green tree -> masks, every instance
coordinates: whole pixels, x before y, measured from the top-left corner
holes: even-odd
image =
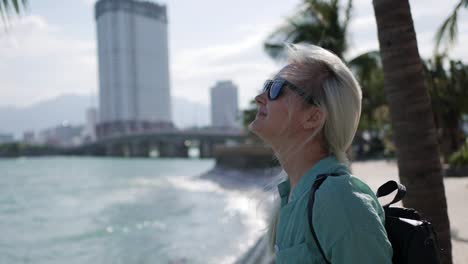
[[[386,105],[386,100],[384,91],[383,72],[379,51],[371,51],[360,55],[350,60],[348,64],[361,85],[363,97],[362,100],[362,112],[358,130],[378,130],[382,129],[384,119],[380,118],[377,115],[376,111],[378,108]]]
[[[348,0],[344,5],[340,5],[340,1],[336,0],[304,0],[291,17],[287,18],[283,25],[274,30],[272,34],[267,38],[264,44],[264,49],[273,59],[282,60],[286,58],[285,49],[285,43],[294,43],[305,42],[318,45],[331,51],[346,61],[343,57],[348,47],[347,32],[352,10],[352,0]],[[361,85],[363,93],[363,116],[360,123],[359,130],[377,129],[377,124],[373,112],[376,108],[385,104],[385,96],[383,90],[383,74],[381,65],[380,56],[378,51],[371,51],[362,54],[348,61],[348,64],[356,75]]]
[[[423,65],[419,55],[411,12],[408,0],[373,0],[374,11],[377,23],[379,43],[384,73],[385,85],[384,89],[388,100],[396,150],[400,180],[407,188],[409,194],[403,201],[405,206],[415,208],[432,221],[438,234],[439,241],[442,248],[441,257],[444,264],[452,263],[450,232],[450,225],[447,212],[447,205],[438,149],[436,133],[430,99],[423,75]]]
[[[394,148],[391,136],[392,132],[387,102],[384,91],[384,79],[382,65],[379,51],[369,51],[354,58],[347,63],[360,83],[362,91],[362,111],[355,142],[357,153],[356,159],[363,158],[369,158],[394,157]],[[371,138],[366,142],[362,137],[364,132],[370,133]]]
[[[274,31],[267,39],[264,44],[265,51],[272,57],[276,59],[284,58],[285,54],[285,43],[291,43],[308,42],[320,46],[333,52],[341,58],[348,47],[347,38],[346,38],[350,17],[351,19],[352,0],[348,0],[343,11],[340,5],[340,0],[304,0],[295,13],[285,21],[285,23]]]
[[[467,105],[468,91],[468,66],[464,65],[462,61],[446,60],[446,56],[437,55],[432,59],[425,61],[425,73],[427,86],[431,97],[431,102],[434,112],[435,125],[438,131],[440,149],[445,161],[447,161],[449,156],[456,151],[463,145],[464,139],[464,134],[461,127],[462,115],[468,113],[468,103]],[[446,71],[444,65],[446,61],[449,65]]]
[[[348,0],[344,5],[340,5],[340,0],[304,0],[293,15],[285,21],[283,25],[274,30],[272,34],[267,38],[264,44],[264,49],[273,59],[282,60],[285,58],[285,43],[294,43],[305,42],[318,45],[331,51],[346,61],[343,57],[348,48],[347,30],[351,18],[352,6],[352,0]],[[381,65],[380,55],[378,51],[371,51],[362,54],[348,61],[348,64],[355,74],[361,85],[363,93],[362,117],[359,129],[361,130],[378,129],[376,120],[375,120],[373,111],[387,102],[383,90],[383,73]]]
[[[333,52],[345,61],[343,57],[348,48],[348,26],[351,18],[352,6],[352,0],[348,0],[341,4],[339,0],[304,0],[292,16],[286,19],[283,25],[274,30],[272,34],[267,38],[264,44],[264,49],[273,59],[282,60],[286,58],[285,49],[285,43],[294,43],[305,42],[321,46]],[[357,133],[358,138],[366,130],[376,130],[381,131],[372,135],[384,135],[381,132],[388,132],[389,126],[383,126],[376,118],[375,109],[386,105],[386,101],[383,89],[383,73],[380,58],[378,51],[370,51],[362,54],[348,61],[348,64],[355,73],[361,85],[363,95],[362,116]]]
[[[14,0],[0,0],[0,14],[4,23],[8,21],[8,17],[10,16],[12,11],[13,11],[18,14],[20,14],[24,9],[27,5],[27,0],[20,0],[22,1]]]

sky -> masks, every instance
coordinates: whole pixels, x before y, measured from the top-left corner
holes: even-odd
[[[270,33],[284,22],[287,17],[292,15],[302,0],[238,0],[234,1],[212,0],[160,0],[155,2],[166,5],[168,12],[169,50],[171,89],[171,94],[198,103],[209,104],[209,89],[219,80],[232,80],[239,88],[239,103],[241,109],[245,109],[261,88],[263,81],[280,68],[281,64],[268,57],[263,49],[263,42]],[[97,94],[98,88],[97,58],[96,51],[96,26],[94,18],[94,0],[29,0],[28,10],[19,17],[13,15],[7,28],[0,26],[0,106],[10,106],[21,107],[65,94],[79,94],[84,95]],[[410,0],[420,54],[426,58],[431,55],[434,44],[433,38],[437,28],[451,12],[457,1]],[[350,58],[366,51],[378,49],[377,31],[371,0],[355,0],[349,32],[351,47],[345,57]],[[459,13],[459,40],[449,57],[468,62],[468,49],[463,48],[468,42],[468,11],[464,10]]]

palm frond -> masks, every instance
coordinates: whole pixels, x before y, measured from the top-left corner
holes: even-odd
[[[361,82],[369,78],[373,71],[377,70],[382,68],[382,63],[379,50],[373,50],[359,55],[351,60],[347,63],[352,71],[357,75]]]
[[[17,14],[18,13],[20,12],[19,5],[18,1],[12,1],[13,6]]]
[[[323,17],[314,10],[304,5],[299,6],[299,7],[294,15],[287,18],[285,22],[267,37],[264,44],[264,48],[268,55],[274,59],[281,60],[286,58],[286,44],[291,43],[307,42],[310,43],[319,44],[318,40],[322,37],[324,25],[323,24]]]
[[[21,0],[21,4],[19,0],[0,0],[0,14],[4,23],[7,23],[12,11],[13,11],[17,14],[19,14],[23,11],[20,9],[26,9],[28,2],[27,0]]]
[[[437,54],[439,53],[439,50],[443,42],[445,47],[443,52],[447,52],[447,50],[455,44],[457,39],[458,35],[457,19],[459,10],[462,6],[466,8],[468,7],[468,0],[461,0],[455,7],[451,15],[445,19],[443,23],[437,31],[434,38],[436,43],[435,44],[434,53]]]
[[[296,10],[293,15],[286,19],[285,23],[270,34],[265,41],[264,48],[268,55],[275,59],[279,59],[284,58],[285,52],[281,50],[285,43],[295,43],[304,42],[319,45],[335,53],[341,57],[347,46],[346,41],[346,33],[347,25],[344,23],[349,23],[349,19],[352,6],[352,0],[348,0],[346,9],[344,10],[345,20],[339,20],[340,9],[339,0],[305,0]]]
[[[346,32],[351,18],[351,15],[353,4],[352,0],[348,0],[348,2],[345,11],[345,15],[343,23],[344,29],[345,33]]]

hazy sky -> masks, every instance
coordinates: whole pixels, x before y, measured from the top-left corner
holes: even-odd
[[[232,79],[239,87],[239,100],[241,108],[245,108],[250,100],[256,95],[265,79],[279,68],[279,64],[267,57],[262,48],[263,41],[270,32],[284,21],[285,17],[292,14],[301,0],[238,0],[234,1],[212,0],[167,0],[157,2],[167,4],[169,24],[169,43],[172,95],[185,98],[195,102],[209,104],[209,89],[217,80]],[[7,31],[0,31],[0,106],[23,106],[63,94],[96,94],[98,86],[97,76],[96,35],[93,0],[30,0],[29,10],[19,19],[11,19],[11,25]],[[424,57],[430,56],[433,48],[433,39],[436,29],[453,8],[457,1],[410,0],[417,34],[420,52]],[[350,30],[351,48],[347,55],[348,59],[362,52],[378,48],[376,28],[371,0],[355,0]],[[464,48],[468,40],[468,12],[464,10],[459,15],[459,41],[450,56],[468,62],[468,49]]]

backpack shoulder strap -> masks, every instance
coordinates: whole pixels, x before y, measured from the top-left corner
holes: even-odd
[[[400,201],[405,197],[406,193],[406,187],[403,185],[392,180],[387,182],[378,188],[376,195],[378,197],[382,197],[388,195],[394,191],[397,190],[397,192],[394,198],[390,203],[383,205],[384,208],[389,206],[395,203]]]
[[[313,208],[315,197],[315,193],[326,179],[329,176],[339,176],[342,174],[334,173],[330,173],[328,174],[321,174],[317,176],[311,188],[307,209],[308,211],[308,221],[311,232],[314,239],[323,258],[327,264],[331,264],[330,263],[326,257],[318,239],[315,231],[313,227],[312,219],[313,215]]]

